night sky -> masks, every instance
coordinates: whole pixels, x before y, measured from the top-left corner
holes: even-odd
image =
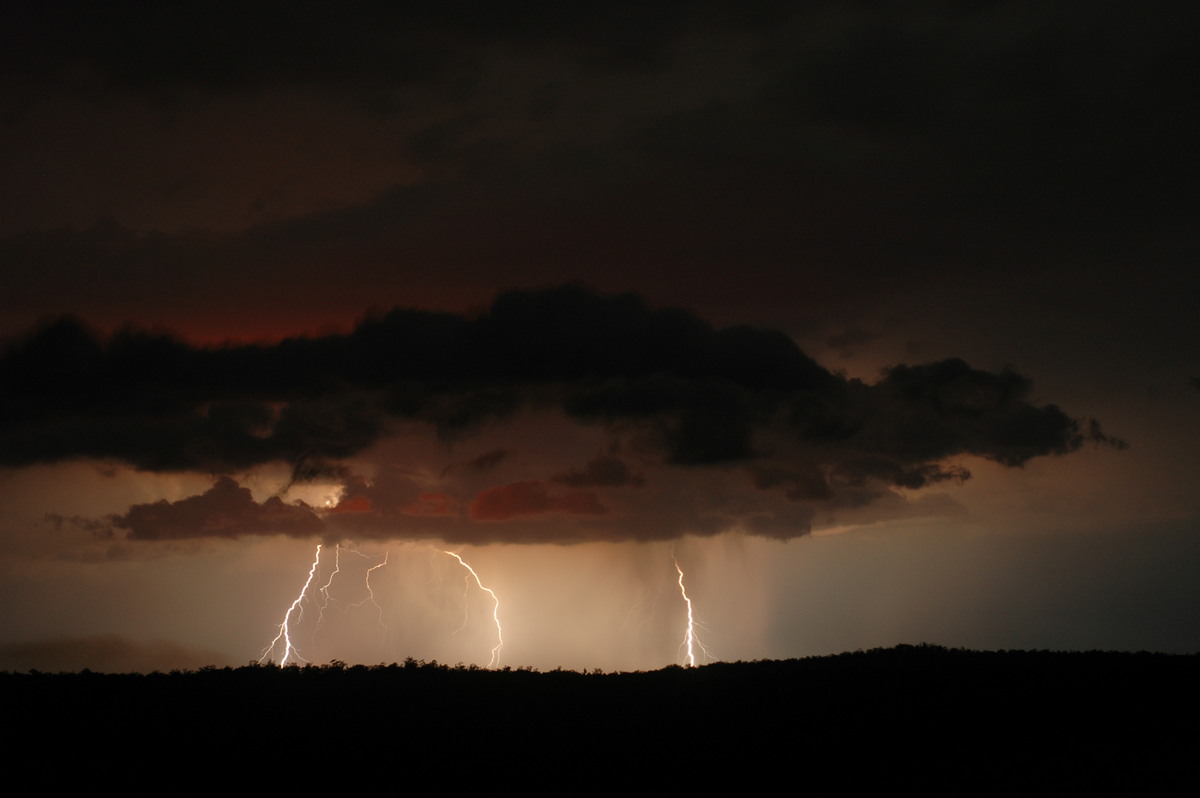
[[[685,661],[682,569],[709,659],[790,658],[911,642],[984,648],[1200,650],[1200,316],[1196,309],[1200,236],[1199,14],[1174,3],[1028,3],[609,3],[588,11],[561,4],[357,4],[353,13],[313,3],[42,4],[0,11],[0,669],[162,670],[257,661],[289,610],[294,647],[306,661],[488,663],[502,622],[504,666],[647,669]],[[479,574],[476,582],[446,551],[458,552]]]

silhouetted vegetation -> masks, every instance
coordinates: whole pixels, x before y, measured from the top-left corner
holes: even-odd
[[[627,673],[487,669],[412,660],[390,665],[252,666],[161,674],[0,674],[11,760],[42,766],[49,782],[77,778],[77,768],[140,779],[168,767],[174,779],[225,787],[250,781],[264,789],[334,783],[349,787],[421,784],[460,795],[463,789],[489,787],[526,794],[671,794],[706,786],[743,792],[777,789],[780,776],[795,791],[894,788],[904,785],[969,794],[1036,794],[1104,787],[1127,793],[1160,793],[1188,784],[1200,738],[1193,687],[1200,676],[1200,657],[1142,653],[978,652],[921,645],[796,660],[727,663]]]

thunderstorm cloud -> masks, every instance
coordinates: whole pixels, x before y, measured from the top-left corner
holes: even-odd
[[[1089,441],[1111,443],[1094,420],[1073,418],[1055,405],[1030,402],[1031,382],[1011,370],[982,371],[958,359],[888,368],[871,384],[823,368],[780,331],[746,326],[718,329],[682,308],[654,308],[633,294],[603,295],[577,285],[502,293],[486,311],[470,315],[399,309],[362,321],[351,333],[286,339],[275,343],[199,347],[162,332],[125,328],[104,336],[73,317],[49,320],[6,346],[0,365],[0,464],[14,466],[82,459],[118,462],[143,471],[209,473],[216,479],[210,491],[177,501],[135,505],[107,520],[113,529],[137,540],[281,534],[297,536],[426,537],[470,541],[562,541],[667,538],[686,533],[712,534],[732,528],[779,537],[805,534],[817,509],[893,504],[898,493],[970,478],[958,459],[974,456],[1015,468],[1036,457],[1068,454]],[[257,501],[239,476],[278,463],[292,468],[284,493]],[[287,488],[322,481],[336,484],[338,500],[320,508],[286,497]],[[546,430],[587,430],[589,444]],[[523,432],[497,446],[495,436],[508,427]],[[403,447],[423,435],[431,448]]]

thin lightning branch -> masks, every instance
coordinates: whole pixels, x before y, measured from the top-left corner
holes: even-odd
[[[316,550],[315,557],[306,581],[300,593],[286,612],[276,637],[264,650],[258,662],[262,663],[268,660],[269,656],[282,638],[284,642],[284,655],[279,664],[283,666],[287,664],[290,658],[307,663],[308,661],[299,655],[291,641],[290,634],[290,621],[292,614],[298,610],[301,618],[303,613],[302,604],[319,566],[321,547],[318,543]]]
[[[642,613],[643,616],[638,625],[644,625],[648,619],[654,615],[656,606],[661,595],[662,591],[661,587],[649,601],[649,608]],[[640,599],[632,605],[626,614],[619,631],[623,631],[629,627],[635,612],[642,608],[647,602]]]
[[[371,576],[372,572],[387,565],[389,553],[385,551],[383,561],[367,569],[365,575],[365,584],[368,594],[368,598],[356,603],[350,605],[350,608],[355,608],[369,602],[377,609],[379,625],[383,628],[386,636],[387,628],[383,621],[383,609],[376,599],[375,595],[371,586]]]
[[[480,589],[488,593],[492,598],[494,603],[493,612],[493,617],[497,630],[498,643],[491,651],[491,659],[487,667],[491,668],[498,664],[500,652],[503,646],[502,630],[499,615],[499,600],[491,589],[483,585],[479,577],[472,567],[468,564],[456,553],[443,549],[444,553],[456,559],[470,574]]]
[[[681,594],[687,608],[687,621],[684,638],[680,648],[686,648],[686,662],[689,667],[694,667],[696,663],[694,648],[699,647],[706,659],[711,657],[707,650],[699,640],[695,631],[696,624],[694,619],[692,602],[687,594],[684,584],[684,574],[677,560],[673,557],[674,564],[678,575],[678,583]]]
[[[319,628],[323,620],[324,611],[328,605],[331,599],[329,593],[329,589],[334,579],[340,570],[340,544],[335,545],[335,560],[334,567],[327,581],[320,589],[320,593],[322,597],[321,601],[318,605],[318,618],[317,627]]]

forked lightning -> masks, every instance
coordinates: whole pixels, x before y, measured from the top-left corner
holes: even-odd
[[[678,576],[678,583],[681,595],[687,607],[687,621],[683,641],[680,648],[686,650],[686,663],[690,668],[696,665],[695,648],[699,648],[703,653],[705,659],[711,658],[707,650],[700,641],[695,631],[696,623],[694,617],[692,602],[687,593],[684,583],[684,573],[677,559],[673,559]]]
[[[500,652],[504,644],[502,630],[499,615],[499,601],[495,593],[489,588],[483,585],[478,575],[470,565],[464,561],[459,554],[443,549],[444,553],[456,559],[469,573],[479,588],[489,594],[493,601],[493,618],[497,631],[497,645],[491,649],[491,658],[488,665],[489,669],[498,665]]]
[[[278,633],[274,639],[264,650],[258,662],[262,663],[269,660],[271,654],[282,639],[284,646],[284,654],[278,665],[283,666],[289,664],[289,660],[296,662],[309,662],[299,655],[291,640],[290,631],[290,626],[292,614],[298,612],[301,618],[303,614],[302,604],[319,566],[322,545],[317,544],[315,557],[309,572],[307,580],[302,589],[285,614],[284,618],[279,627]]]

